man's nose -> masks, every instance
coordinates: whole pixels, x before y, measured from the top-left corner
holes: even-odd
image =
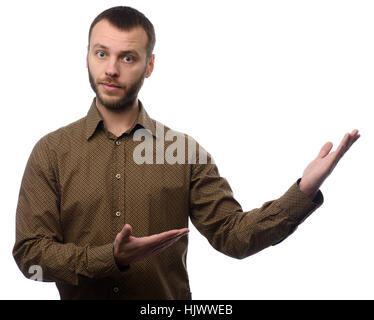
[[[106,66],[105,72],[107,76],[114,77],[118,77],[119,75],[119,67],[117,61],[116,61],[112,59],[110,60],[109,60]]]

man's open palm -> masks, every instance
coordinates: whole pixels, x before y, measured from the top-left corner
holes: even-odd
[[[309,198],[313,199],[320,187],[324,181],[333,170],[339,161],[352,145],[360,136],[360,135],[356,129],[349,133],[345,134],[340,144],[336,150],[330,153],[333,146],[332,142],[327,142],[321,149],[316,159],[315,159],[308,165],[304,171],[303,176],[300,182],[299,186],[301,191],[305,193]]]
[[[132,236],[132,227],[126,223],[121,232],[117,234],[114,243],[114,255],[116,262],[119,267],[125,267],[132,263],[146,258],[155,255],[164,250],[189,232],[189,228],[170,230],[162,233],[144,237],[136,237]]]

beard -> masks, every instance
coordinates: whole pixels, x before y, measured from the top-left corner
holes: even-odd
[[[146,70],[147,72],[147,65],[144,69],[142,73],[138,79],[127,87],[121,86],[121,90],[125,91],[117,101],[110,102],[106,100],[100,93],[98,89],[98,85],[95,81],[91,73],[89,66],[88,67],[89,81],[92,88],[96,95],[96,99],[100,102],[99,103],[109,110],[118,112],[130,109],[134,104],[137,98],[138,93],[142,86],[144,81]],[[112,80],[105,79],[103,82],[112,82]]]

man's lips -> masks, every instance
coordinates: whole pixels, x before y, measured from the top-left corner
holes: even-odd
[[[121,87],[118,86],[113,84],[105,83],[99,83],[107,90],[112,91],[120,89]]]

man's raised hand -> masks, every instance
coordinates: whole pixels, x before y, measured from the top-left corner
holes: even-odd
[[[302,178],[299,184],[300,190],[306,194],[310,199],[314,198],[323,182],[333,170],[339,161],[352,145],[360,137],[357,128],[350,133],[345,134],[340,144],[336,150],[332,152],[330,152],[333,146],[332,142],[327,142],[321,149],[316,159],[311,162],[304,171]]]

